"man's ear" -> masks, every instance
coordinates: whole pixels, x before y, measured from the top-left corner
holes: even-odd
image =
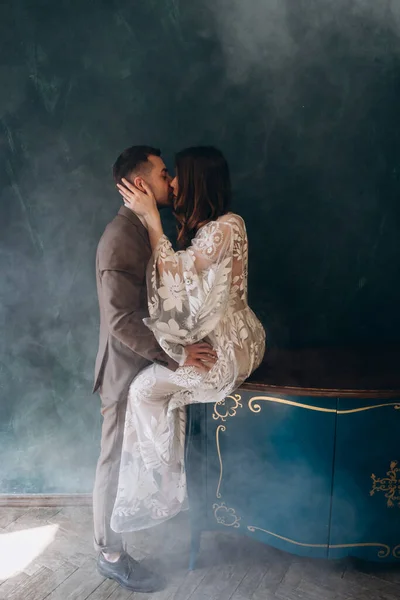
[[[135,187],[139,189],[140,191],[145,192],[145,189],[143,185],[143,178],[140,176],[135,176],[133,180],[133,185],[134,183]]]

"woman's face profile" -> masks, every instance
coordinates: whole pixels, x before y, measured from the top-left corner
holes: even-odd
[[[173,191],[173,195],[176,199],[178,195],[178,178],[176,174],[175,176],[171,182],[170,185]]]

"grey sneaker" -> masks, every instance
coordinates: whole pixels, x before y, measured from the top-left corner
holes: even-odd
[[[113,563],[106,560],[101,551],[97,559],[97,568],[100,574],[106,578],[112,579],[118,582],[123,587],[132,591],[147,593],[151,593],[163,589],[164,585],[162,578],[148,570],[124,551],[117,562]]]

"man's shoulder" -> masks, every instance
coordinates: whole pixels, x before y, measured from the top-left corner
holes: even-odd
[[[99,247],[115,241],[120,241],[129,242],[141,237],[142,233],[135,222],[130,220],[118,213],[106,226],[99,242]]]
[[[97,253],[100,269],[115,268],[119,262],[126,263],[127,259],[136,260],[137,255],[142,253],[146,247],[146,241],[145,236],[147,232],[142,233],[136,223],[128,219],[121,214],[117,214],[107,225],[98,243]]]

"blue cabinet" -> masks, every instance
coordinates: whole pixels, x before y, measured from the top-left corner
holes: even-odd
[[[226,527],[239,528],[259,539],[283,549],[296,545],[306,544],[313,556],[327,556],[328,543],[332,471],[335,434],[335,399],[302,398],[300,403],[294,396],[282,397],[267,394],[255,395],[245,391],[228,398],[220,405],[208,408],[207,415],[208,445],[207,484],[209,499],[209,518]]]
[[[329,557],[335,558],[350,554],[369,560],[400,560],[400,395],[398,400],[377,398],[360,400],[346,399],[338,399],[335,460],[333,478],[332,515],[330,537]]]
[[[314,557],[337,558],[350,555],[377,561],[400,561],[400,391],[387,390],[374,397],[373,391],[326,388],[277,387],[266,383],[250,382],[220,403],[189,407],[186,465],[193,537],[192,563],[198,550],[200,532],[206,529],[229,530],[252,536],[262,542],[292,553]]]

